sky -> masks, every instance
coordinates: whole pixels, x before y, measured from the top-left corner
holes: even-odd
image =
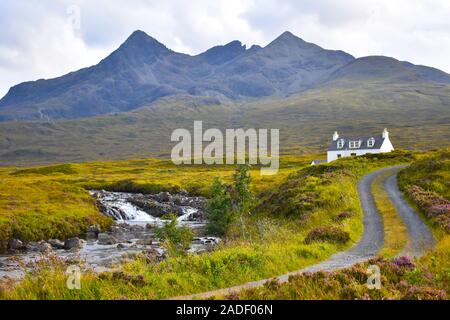
[[[0,0],[0,96],[4,96],[10,87],[21,82],[59,76],[78,69],[96,64],[120,45],[135,30],[142,30],[175,51],[191,54],[198,54],[213,46],[239,40],[248,46],[255,44],[264,46],[285,31],[290,31],[305,40],[329,49],[343,50],[357,57],[372,55],[384,55],[411,62],[435,67],[450,73],[450,1],[446,0],[170,0],[163,1],[137,0]]]

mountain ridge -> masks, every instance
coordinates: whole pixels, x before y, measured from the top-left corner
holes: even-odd
[[[410,82],[430,82],[442,84],[450,84],[450,76],[441,70],[399,61],[393,58],[378,56],[356,58],[342,50],[327,50],[313,43],[307,42],[288,31],[284,32],[265,47],[253,46],[248,48],[239,41],[235,40],[223,45],[213,47],[200,54],[192,56],[173,51],[144,32],[137,29],[119,47],[96,65],[78,70],[56,78],[22,83],[12,87],[0,101],[0,121],[19,120],[48,120],[85,118],[110,113],[131,111],[151,104],[162,98],[188,95],[213,98],[219,104],[226,104],[232,102],[247,102],[269,97],[281,98],[323,86],[351,86],[370,81],[383,81],[387,83]]]

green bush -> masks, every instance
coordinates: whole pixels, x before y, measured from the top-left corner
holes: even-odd
[[[155,234],[159,239],[166,250],[169,256],[175,256],[184,255],[189,248],[193,239],[193,232],[189,227],[185,226],[177,227],[177,216],[174,214],[164,215],[163,219],[168,221],[164,223],[164,226],[156,229]]]
[[[222,183],[220,179],[216,178],[213,183],[211,190],[211,197],[208,201],[207,213],[208,221],[205,231],[208,234],[219,236],[223,236],[226,232],[232,220],[231,201],[231,197],[227,189],[226,185]]]

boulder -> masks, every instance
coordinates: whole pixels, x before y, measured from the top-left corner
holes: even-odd
[[[8,250],[24,250],[26,248],[22,241],[18,239],[10,239],[7,246]]]
[[[65,243],[57,239],[51,239],[46,242],[48,243],[55,249],[64,249],[65,247]]]
[[[96,240],[98,236],[99,235],[93,232],[88,231],[87,233],[86,231],[86,239],[89,240]]]
[[[153,243],[153,239],[149,237],[145,237],[147,238],[137,240],[136,243],[136,244],[141,245],[152,245]]]
[[[82,242],[78,237],[74,237],[66,240],[64,244],[64,249],[68,250],[77,249],[81,248],[82,246]]]
[[[101,231],[100,227],[97,225],[90,225],[86,233],[86,239],[89,240],[93,240],[97,239],[98,235]]]
[[[41,253],[46,254],[53,252],[53,250],[52,245],[44,241],[40,241],[38,244],[37,249],[37,251]]]
[[[139,225],[131,225],[130,227],[130,231],[133,232],[142,232],[146,229],[143,226]]]
[[[161,217],[167,214],[174,213],[178,216],[180,216],[184,214],[183,208],[172,203],[161,203],[150,199],[150,200],[141,201],[131,200],[131,202],[153,217]]]
[[[98,235],[101,231],[101,229],[99,225],[93,225],[89,226],[89,227],[87,231],[90,232],[96,233]]]
[[[113,245],[117,243],[117,239],[113,236],[109,234],[105,233],[100,233],[98,236],[98,244],[103,245]]]

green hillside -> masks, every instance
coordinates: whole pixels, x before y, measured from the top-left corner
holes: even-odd
[[[379,134],[385,127],[389,128],[394,147],[405,149],[430,149],[448,146],[450,139],[450,86],[414,81],[395,84],[377,79],[364,82],[346,79],[335,82],[325,83],[319,88],[283,99],[272,98],[244,104],[215,104],[209,98],[179,97],[168,98],[156,104],[130,112],[107,115],[91,118],[50,122],[1,122],[0,127],[0,164],[20,165],[38,163],[75,162],[88,160],[109,159],[149,156],[167,158],[174,144],[170,140],[171,132],[178,127],[192,130],[194,120],[204,120],[204,128],[214,127],[222,129],[233,127],[254,128],[279,128],[281,153],[300,154],[315,152],[324,153],[333,132],[337,130],[346,135],[367,134]]]

